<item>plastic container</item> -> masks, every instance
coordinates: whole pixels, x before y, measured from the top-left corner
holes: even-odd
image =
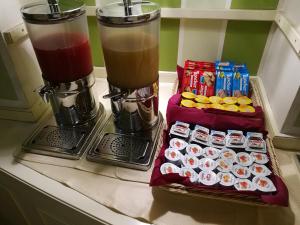
[[[101,40],[107,73],[108,82],[116,87],[128,89],[136,89],[146,87],[150,85],[158,80],[159,48],[160,9],[157,4],[145,1],[133,2],[130,6],[126,7],[123,2],[117,2],[106,5],[104,7],[97,9],[97,15]]]
[[[21,10],[28,32],[31,41],[41,69],[43,78],[49,82],[62,83],[71,82],[87,76],[92,72],[93,66],[88,32],[87,19],[84,4],[82,1],[54,1],[48,0],[49,4],[41,2],[25,5]]]

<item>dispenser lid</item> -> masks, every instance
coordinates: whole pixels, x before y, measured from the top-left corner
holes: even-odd
[[[21,12],[25,21],[30,23],[39,24],[59,23],[63,21],[71,19],[79,16],[85,13],[85,6],[83,0],[48,0],[48,4],[45,2],[37,2],[25,5],[21,8]]]
[[[155,19],[160,16],[160,8],[158,4],[147,1],[136,1],[124,0],[123,2],[119,2],[106,5],[103,7],[97,9],[96,12],[98,20],[106,25],[115,25],[119,26],[126,25],[137,24],[147,22]]]

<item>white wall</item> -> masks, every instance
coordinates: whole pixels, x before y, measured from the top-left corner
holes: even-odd
[[[40,100],[38,95],[34,91],[37,87],[41,86],[42,82],[41,74],[30,40],[26,38],[16,43],[8,45],[6,47],[13,65],[16,74],[11,78],[16,85],[15,86],[16,91],[19,93],[19,96],[24,96],[23,104],[17,104],[21,108],[29,108],[38,101]],[[26,3],[33,1],[31,0],[11,0],[7,1],[2,1],[0,11],[0,31],[4,32],[23,22],[22,17],[20,11],[21,6]],[[11,105],[15,107],[17,106]]]
[[[278,128],[281,129],[285,121],[290,108],[298,90],[300,83],[300,58],[296,53],[282,32],[274,25],[266,47],[259,72],[259,76],[260,76],[264,85],[271,108]],[[286,0],[285,2],[281,1],[280,8],[282,12],[289,20],[294,27],[297,27],[298,32],[300,33],[300,0]]]
[[[177,64],[183,66],[185,60],[188,59],[206,61],[215,61],[216,59],[220,59],[223,51],[223,47],[227,23],[227,21],[219,20],[199,20],[181,19],[180,25],[179,42],[178,57]],[[223,9],[230,8],[231,0],[181,0],[181,8],[200,9]]]

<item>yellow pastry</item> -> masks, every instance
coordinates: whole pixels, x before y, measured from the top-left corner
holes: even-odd
[[[209,98],[205,96],[199,95],[197,95],[195,99],[196,102],[200,103],[204,103],[205,104],[210,103]]]
[[[209,99],[210,102],[214,104],[217,104],[221,103],[222,99],[221,97],[217,96],[210,96]]]
[[[248,105],[252,103],[252,100],[246,96],[241,96],[243,97],[239,97],[237,100],[238,104],[243,105]]]
[[[220,104],[216,103],[212,104],[211,103],[211,108],[222,110],[224,110],[224,106]]]
[[[228,111],[237,112],[239,111],[239,107],[233,104],[225,104],[223,105],[224,109],[224,110]]]
[[[255,108],[251,106],[247,105],[240,105],[239,107],[239,111],[242,112],[251,112],[251,113],[255,112]]]
[[[181,106],[183,106],[189,108],[195,107],[195,102],[194,102],[191,100],[182,100],[181,102]]]
[[[225,97],[224,99],[223,97],[223,102],[226,104],[236,104],[237,102],[237,97]]]
[[[190,92],[182,92],[182,94],[181,94],[183,98],[187,99],[191,99],[190,100],[195,98],[196,96],[194,93]]]

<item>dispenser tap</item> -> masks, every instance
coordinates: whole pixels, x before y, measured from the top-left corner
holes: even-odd
[[[37,91],[45,103],[48,103],[50,101],[50,97],[54,95],[54,91],[53,88],[47,85],[45,85],[37,89]]]

